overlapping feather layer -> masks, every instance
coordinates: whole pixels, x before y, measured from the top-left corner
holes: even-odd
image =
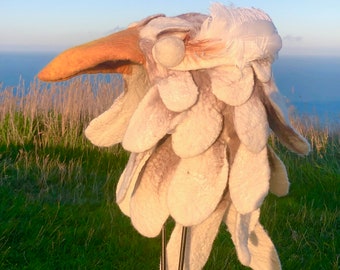
[[[170,215],[177,223],[167,248],[169,269],[176,269],[180,239],[180,227],[186,226],[190,227],[185,269],[202,269],[207,260],[221,222],[225,222],[235,245],[240,262],[255,269],[280,269],[280,263],[274,245],[259,222],[260,207],[269,190],[280,197],[288,193],[289,183],[285,167],[278,157],[267,144],[269,135],[272,130],[286,146],[299,154],[308,154],[309,146],[305,139],[299,135],[289,123],[272,76],[271,64],[281,46],[281,41],[269,17],[260,10],[229,8],[215,3],[210,17],[206,18],[195,14],[175,18],[157,17],[144,27],[141,33],[141,47],[146,56],[146,72],[150,80],[150,86],[147,91],[137,95],[131,89],[116,101],[110,109],[91,123],[85,134],[97,145],[108,145],[120,142],[131,154],[128,164],[119,181],[117,191],[117,202],[125,214],[131,217],[132,223],[139,232],[148,237],[156,237]],[[163,55],[174,53],[174,60],[168,55]]]

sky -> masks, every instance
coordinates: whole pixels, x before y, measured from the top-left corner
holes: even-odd
[[[217,1],[202,0],[150,0],[146,1],[136,0],[60,0],[56,1],[44,0],[0,0],[0,51],[49,51],[60,52],[66,49],[110,34],[150,15],[161,13],[171,16],[189,12],[197,12],[208,14],[210,4]],[[340,56],[340,0],[326,0],[322,1],[310,0],[290,0],[280,1],[258,0],[243,0],[225,1],[221,0],[217,2],[227,5],[232,4],[239,7],[255,7],[263,10],[270,15],[283,40],[283,47],[280,54],[287,55],[335,55]]]

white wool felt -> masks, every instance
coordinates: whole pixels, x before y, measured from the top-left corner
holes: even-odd
[[[196,104],[188,110],[186,116],[181,123],[179,123],[172,135],[173,148],[176,154],[181,157],[184,158],[192,157],[200,154],[210,147],[216,140],[221,132],[223,125],[223,117],[219,111],[215,108],[217,107],[215,97],[209,92],[204,92],[200,95]]]
[[[146,162],[151,155],[153,150],[149,150],[142,153],[131,153],[127,166],[124,170],[120,177],[116,190],[116,201],[120,209],[126,216],[130,216],[130,204],[131,196],[135,188],[136,182]]]
[[[299,154],[305,155],[308,154],[310,150],[310,146],[306,139],[299,134],[290,124],[287,109],[284,102],[283,98],[280,94],[272,78],[268,83],[264,83],[263,86],[264,91],[272,107],[275,111],[268,113],[268,117],[269,123],[271,128],[278,137],[281,142],[289,149]],[[276,114],[277,118],[271,119],[275,116],[271,114]]]
[[[230,202],[224,199],[223,198],[213,213],[205,220],[199,224],[188,228],[188,232],[185,251],[186,251],[184,269],[193,269],[198,270],[203,268],[208,259],[215,239],[217,234],[226,209]],[[172,233],[167,246],[167,269],[172,270],[172,269],[177,270],[178,268],[179,254],[181,238],[182,225],[177,223]]]
[[[246,102],[250,97],[253,92],[254,84],[254,80],[253,71],[250,67],[246,67],[241,70],[237,67],[225,66],[220,67],[209,70],[209,74],[211,78],[212,91],[217,98],[222,101],[229,105],[236,106],[240,105]]]
[[[289,119],[288,110],[286,105],[286,101],[282,95],[280,93],[275,83],[274,78],[273,78],[267,82],[262,84],[263,85],[263,89],[265,94],[268,98],[275,110],[278,115],[279,119],[283,122],[287,122],[288,125]]]
[[[237,66],[242,68],[252,61],[260,59],[275,58],[282,45],[281,39],[269,16],[262,11],[257,9],[237,8],[222,6],[224,5],[216,3],[211,6],[211,16],[202,23],[201,30],[194,40],[187,45],[186,55],[181,63],[172,68],[176,70],[193,70],[205,68],[211,68],[223,65]],[[189,49],[191,45],[195,48],[193,50]],[[201,46],[195,46],[195,44],[201,44]]]
[[[227,208],[224,220],[230,233],[236,248],[238,257],[243,264],[250,267],[255,270],[260,270],[267,269],[274,270],[281,269],[280,262],[275,247],[263,227],[259,222],[259,209],[245,216],[240,215],[237,211],[233,204]],[[251,259],[245,262],[248,264],[243,263],[245,259]],[[237,223],[242,225],[237,229]],[[245,221],[245,224],[241,224],[242,220]],[[243,245],[243,247],[237,246],[238,245]],[[241,253],[245,250],[245,254]],[[248,254],[251,258],[247,257]]]
[[[216,142],[207,150],[198,156],[181,160],[174,174],[168,190],[168,206],[171,216],[179,223],[185,226],[192,226],[200,223],[212,213],[221,199],[221,197],[226,187],[228,178],[228,164],[226,154],[226,147],[223,143]]]
[[[165,17],[166,15],[162,13],[160,13],[156,14],[150,15],[143,19],[138,21],[133,22],[128,25],[128,28],[138,27],[142,27],[146,25],[151,21],[159,17]]]
[[[158,90],[161,98],[165,106],[170,110],[176,112],[181,112],[188,109],[195,104],[198,98],[198,91],[197,87],[192,78],[191,74],[188,72],[170,72],[169,76],[163,79],[158,82]]]
[[[130,119],[146,92],[149,86],[149,82],[147,81],[144,69],[136,65],[132,67],[133,69],[133,75],[124,75],[126,91],[119,96],[114,102],[110,109],[106,111],[90,122],[89,126],[85,129],[85,135],[94,145],[107,147],[121,142],[122,141]]]
[[[276,56],[282,45],[281,40],[277,33],[276,29],[269,16],[259,9],[249,8],[239,8],[227,7],[221,4],[216,3],[211,6],[211,16],[210,21],[206,20],[203,24],[201,29],[200,38],[220,38],[225,42],[226,52],[229,57],[229,61],[234,61],[235,65],[242,66],[247,62],[257,59]]]
[[[213,3],[210,8],[211,16],[210,20],[205,21],[202,26],[201,35],[204,35],[206,37],[215,37],[224,32],[226,36],[220,37],[225,39],[229,38],[233,36],[236,37],[245,35],[253,38],[257,37],[255,36],[270,35],[277,30],[271,28],[270,25],[271,20],[269,16],[261,10],[253,8],[248,8],[228,7],[222,4],[218,3]],[[268,26],[264,25],[259,30],[257,25],[250,26],[249,28],[244,26],[256,22],[266,22],[269,24]]]
[[[123,93],[115,100],[113,105],[109,109],[99,116],[91,121],[85,132],[86,137],[96,146],[104,146],[108,147],[121,142],[127,128],[129,121],[137,106],[140,100],[138,96],[132,91],[128,91],[127,93]]]
[[[261,270],[265,269],[272,270],[281,270],[281,265],[276,249],[268,235],[261,224],[257,223],[254,229],[249,236],[248,247],[250,251],[251,255],[250,267],[254,270]]]
[[[235,129],[239,138],[244,145],[252,152],[257,153],[261,151],[267,144],[269,133],[269,127],[267,119],[267,114],[265,108],[262,103],[257,96],[253,95],[247,102],[241,105],[234,108],[234,121]]]
[[[245,215],[237,214],[236,217],[236,222],[234,242],[239,261],[245,266],[249,266],[251,257],[248,247],[249,227],[249,219],[250,215],[249,213]]]
[[[268,83],[272,76],[271,60],[270,62],[269,59],[264,59],[266,60],[257,60],[253,61],[250,63],[255,73],[257,78],[262,82],[266,83],[267,81]]]
[[[251,232],[257,223],[259,218],[259,210],[256,210],[252,212],[244,215],[239,213],[236,214],[236,222],[234,242],[239,260],[244,265],[249,266],[251,258],[251,254],[248,247],[248,240],[250,232]]]
[[[118,182],[116,190],[116,202],[119,203],[125,198],[128,189],[132,180],[136,175],[138,176],[144,165],[151,155],[153,151],[153,149],[140,153],[132,153],[130,154],[128,162]]]
[[[134,227],[143,235],[147,237],[154,237],[159,234],[164,223],[169,216],[169,212],[167,204],[167,193],[169,184],[173,174],[180,159],[173,152],[171,148],[171,139],[169,139],[157,148],[151,157],[147,162],[136,186],[131,198],[130,207],[131,220]]]
[[[232,202],[227,209],[225,214],[224,221],[227,226],[227,228],[231,235],[231,237],[236,249],[238,258],[240,262],[244,265],[249,266],[251,260],[251,256],[252,256],[248,247],[248,241],[250,233],[255,227],[258,222],[260,213],[259,209],[247,214],[243,215],[238,212]],[[230,197],[227,195],[229,198],[230,201]]]
[[[166,135],[168,131],[172,129],[173,120],[177,114],[167,109],[160,98],[157,85],[150,88],[148,92],[139,104],[131,118],[122,142],[122,146],[127,150],[133,152],[143,152],[155,146],[160,139]]]
[[[276,154],[271,147],[268,146],[268,157],[271,170],[270,185],[270,192],[280,197],[288,194],[290,185],[286,168],[284,164]]]
[[[229,181],[230,196],[238,212],[242,214],[246,214],[252,212],[260,207],[265,197],[268,193],[269,188],[270,170],[267,154],[267,148],[264,148],[260,153],[254,153],[248,150],[246,146],[241,143],[236,154],[233,164],[230,170]]]
[[[145,39],[156,40],[157,37],[160,33],[173,30],[174,29],[178,32],[188,32],[192,29],[192,25],[189,21],[182,19],[178,17],[157,17],[149,22],[149,23],[142,28],[141,29],[139,34],[141,39]]]
[[[183,40],[178,37],[174,36],[168,36],[166,37],[160,38],[155,44],[152,50],[152,53],[155,60],[162,65],[169,68],[178,65],[183,59],[185,55],[185,46]]]

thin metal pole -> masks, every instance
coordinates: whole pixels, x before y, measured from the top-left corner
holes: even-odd
[[[162,243],[161,260],[161,270],[166,270],[166,228],[165,223],[162,228],[161,235],[162,239]]]
[[[178,270],[183,270],[184,265],[185,251],[187,235],[188,227],[183,226],[182,230],[181,245],[180,250],[180,254],[179,261]]]

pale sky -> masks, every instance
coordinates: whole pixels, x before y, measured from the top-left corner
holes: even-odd
[[[59,52],[73,46],[108,35],[118,29],[127,27],[131,23],[153,14],[163,13],[169,16],[177,15],[188,12],[197,12],[209,14],[209,5],[216,1],[202,0],[151,0],[147,1],[135,0],[60,0],[56,1],[44,0],[0,0],[0,51],[52,51]],[[228,5],[232,4],[241,7],[255,7],[263,10],[270,15],[283,40],[283,48],[280,53],[286,55],[335,55],[340,56],[340,0],[289,0],[281,1],[259,0],[242,0],[226,1],[222,0],[218,2]]]

